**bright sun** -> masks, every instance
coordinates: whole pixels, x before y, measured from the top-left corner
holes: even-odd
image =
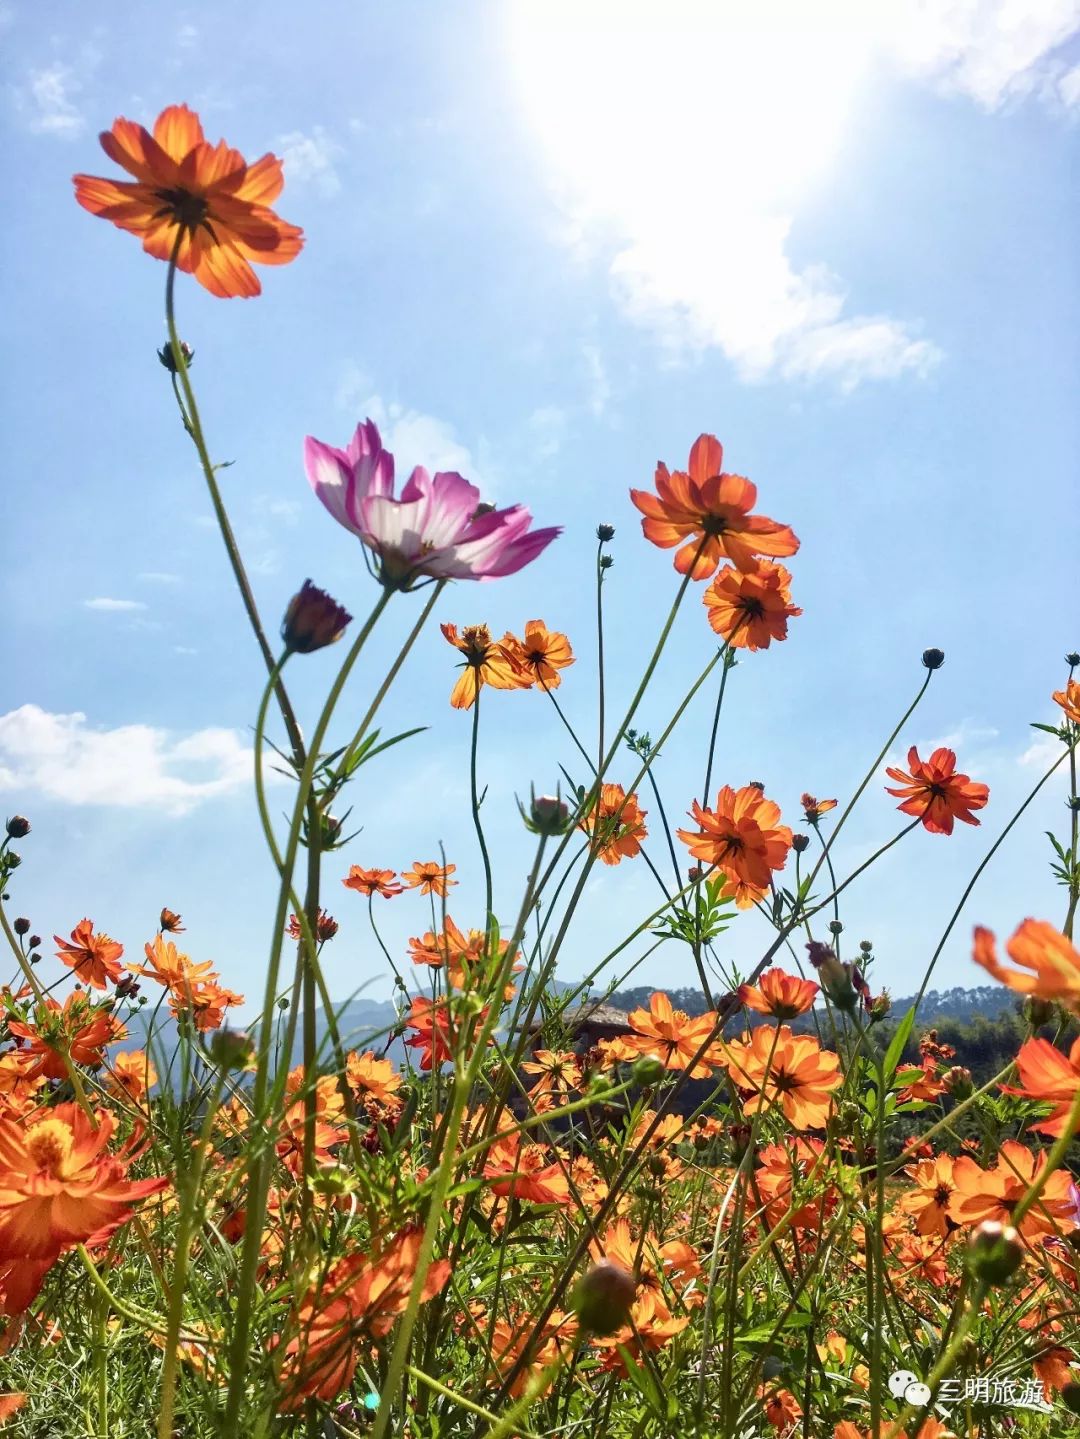
[[[617,220],[631,218],[639,205],[676,202],[692,224],[694,196],[719,185],[756,209],[784,208],[828,165],[836,150],[871,53],[874,1],[808,0],[511,0],[508,6],[509,47],[516,88],[530,122],[561,178],[588,206]],[[710,202],[702,218],[718,219]]]

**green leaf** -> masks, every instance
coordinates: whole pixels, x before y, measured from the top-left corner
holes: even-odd
[[[893,1083],[902,1053],[913,1028],[916,1011],[914,1005],[905,1015],[899,1024],[891,1040],[883,1060],[883,1071],[885,1086],[890,1087]]]

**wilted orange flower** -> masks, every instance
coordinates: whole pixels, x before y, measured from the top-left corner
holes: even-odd
[[[176,933],[184,932],[185,927],[181,924],[181,916],[167,908],[162,908],[159,919],[159,930],[163,932]]]
[[[542,620],[537,619],[526,622],[524,640],[519,642],[520,657],[530,681],[545,689],[556,689],[561,683],[560,670],[575,662],[567,636],[559,632],[550,632]]]
[[[711,627],[733,648],[746,648],[752,652],[768,648],[773,640],[786,640],[788,619],[802,614],[802,610],[792,604],[790,591],[791,575],[785,567],[761,559],[753,569],[744,572],[731,567],[722,567],[702,597]]]
[[[1070,677],[1064,690],[1053,692],[1051,698],[1063,709],[1066,720],[1075,725],[1080,725],[1080,682]]]
[[[456,624],[442,623],[441,628],[445,638],[465,655],[464,668],[451,693],[451,706],[460,709],[469,709],[475,701],[481,687],[486,684],[498,689],[509,690],[528,688],[532,682],[524,667],[519,642],[508,631],[499,642],[494,642],[487,625],[466,626],[459,634]]]
[[[352,1382],[363,1337],[379,1339],[388,1334],[398,1316],[406,1309],[420,1253],[421,1230],[410,1228],[390,1241],[384,1249],[370,1256],[353,1255],[335,1265],[321,1284],[306,1295],[295,1318],[298,1333],[284,1348],[282,1374],[284,1397],[280,1407],[288,1413],[300,1407],[308,1396],[331,1401]],[[438,1259],[428,1268],[420,1298],[425,1303],[444,1287],[450,1275],[450,1262]]]
[[[682,544],[675,558],[675,569],[699,581],[713,574],[722,560],[728,558],[737,569],[746,572],[755,569],[757,556],[785,557],[794,554],[800,545],[791,528],[750,512],[757,499],[756,486],[741,476],[721,472],[723,451],[716,437],[703,433],[692,446],[687,472],[670,472],[662,462],[657,465],[655,477],[656,494],[631,489],[630,498],[645,517],[641,525],[646,538],[664,549]]]
[[[636,794],[626,795],[621,784],[601,784],[600,795],[577,827],[593,839],[593,852],[607,865],[617,865],[624,857],[633,857],[640,853],[641,841],[648,836],[644,822],[647,813],[640,808]]]
[[[114,983],[120,978],[122,971],[119,961],[124,946],[103,933],[94,934],[92,920],[85,918],[72,930],[69,943],[56,934],[53,938],[59,947],[56,957],[75,971],[78,978],[95,989],[106,990],[108,982]]]
[[[456,864],[441,865],[434,861],[424,862],[416,861],[409,870],[403,872],[401,877],[410,888],[419,888],[421,894],[435,894],[440,897],[446,897],[448,888],[459,883],[449,877],[456,872]]]
[[[297,256],[302,245],[302,230],[281,220],[270,208],[283,187],[282,162],[270,153],[249,166],[242,155],[220,141],[215,147],[206,142],[198,116],[185,105],[172,105],[159,115],[151,135],[143,126],[121,117],[99,139],[107,155],[135,178],[126,182],[77,174],[74,179],[77,200],[85,209],[141,237],[145,252],[168,262],[175,252],[177,268],[194,276],[211,293],[220,297],[250,297],[260,294],[261,286],[249,262],[283,265]]]
[[[337,934],[339,926],[336,920],[324,909],[319,909],[315,930],[315,936],[317,943],[322,944],[328,942]],[[298,941],[302,938],[303,932],[298,915],[294,913],[290,915],[286,930],[287,935],[292,939]]]
[[[726,785],[718,793],[714,809],[705,809],[695,799],[690,814],[699,827],[698,831],[678,830],[678,835],[688,846],[694,857],[718,868],[734,884],[737,907],[746,908],[768,891],[772,872],[784,869],[793,838],[791,828],[778,824],[781,814],[779,807],[765,796],[757,785],[745,785],[737,791]]]
[[[1005,1225],[1014,1224],[1013,1211],[1033,1180],[1041,1176],[1046,1166],[1046,1153],[1037,1156],[1015,1140],[1006,1140],[1000,1147],[998,1164],[985,1171],[967,1154],[955,1161],[953,1170],[954,1192],[948,1208],[948,1217],[960,1226],[973,1226],[985,1221],[996,1221]],[[1036,1240],[1054,1233],[1056,1228],[1066,1230],[1076,1227],[1069,1196],[1070,1176],[1066,1170],[1057,1170],[1049,1176],[1038,1201],[1026,1213],[1018,1227],[1025,1238]]]
[[[744,1112],[750,1114],[765,1106],[779,1105],[790,1124],[796,1129],[821,1128],[826,1124],[831,1104],[831,1094],[843,1082],[836,1053],[822,1050],[816,1038],[809,1035],[795,1035],[786,1024],[777,1030],[762,1025],[753,1030],[748,1040],[727,1042],[717,1052],[717,1061],[725,1064],[733,1083],[744,1091],[755,1091],[744,1103]]]
[[[897,808],[903,813],[921,818],[924,827],[931,833],[952,834],[955,819],[973,825],[980,824],[972,811],[984,808],[990,792],[985,784],[974,782],[965,774],[956,773],[956,754],[951,750],[943,747],[935,750],[925,762],[921,760],[916,747],[912,745],[908,754],[909,773],[894,767],[887,767],[886,774],[899,783],[900,788],[886,787],[886,792],[905,801]]]
[[[624,1051],[628,1059],[642,1055],[655,1055],[670,1070],[690,1070],[690,1078],[707,1077],[711,1071],[711,1065],[703,1057],[690,1069],[694,1057],[716,1029],[716,1014],[712,1012],[692,1018],[680,1010],[674,1010],[667,994],[659,992],[651,994],[649,1009],[637,1008],[628,1015],[628,1022],[634,1033],[620,1036],[616,1042],[621,1055]]]
[[[946,1236],[950,1231],[947,1215],[953,1192],[953,1159],[947,1155],[938,1155],[932,1159],[921,1160],[907,1169],[915,1184],[914,1189],[901,1196],[899,1206],[902,1211],[911,1215],[920,1234]]]
[[[112,1093],[138,1103],[159,1082],[155,1067],[144,1050],[117,1053],[109,1065],[107,1086]]]
[[[29,1125],[0,1120],[0,1260],[55,1258],[66,1246],[104,1237],[131,1216],[134,1203],[167,1187],[169,1181],[162,1176],[129,1182],[125,1177],[134,1152],[131,1145],[113,1155],[106,1151],[116,1129],[116,1118],[101,1109],[91,1119],[76,1103],[60,1104]]]
[[[737,991],[740,1003],[757,1012],[771,1015],[779,1019],[791,1019],[810,1010],[820,989],[818,984],[789,974],[778,968],[772,968],[762,974],[756,987],[746,984],[741,985]]]
[[[802,793],[800,800],[807,822],[811,824],[816,824],[822,815],[831,811],[837,807],[837,802],[836,798],[831,799],[819,800],[809,793]]]
[[[1033,1100],[1050,1101],[1055,1107],[1050,1115],[1041,1120],[1029,1122],[1031,1129],[1056,1137],[1062,1136],[1073,1103],[1080,1089],[1080,1037],[1074,1042],[1068,1056],[1044,1038],[1033,1038],[1021,1046],[1015,1060],[1022,1087],[1018,1088],[1004,1087],[1007,1091]]]
[[[1006,945],[1009,956],[1021,969],[1008,969],[998,960],[994,933],[978,926],[974,932],[973,960],[997,980],[1017,992],[1053,1002],[1060,1002],[1080,1014],[1080,954],[1067,938],[1048,922],[1028,918],[1023,921]]]
[[[544,1325],[540,1342],[529,1344],[534,1325],[527,1315],[512,1323],[499,1317],[492,1326],[491,1354],[497,1375],[504,1375],[511,1371],[528,1345],[531,1356],[511,1384],[508,1393],[515,1398],[520,1398],[531,1385],[538,1385],[545,1371],[556,1364],[573,1339],[578,1325],[574,1317],[555,1309]],[[552,1370],[544,1387],[533,1389],[533,1397],[547,1390],[554,1381],[556,1371]]]
[[[386,899],[403,893],[403,886],[395,880],[395,872],[391,869],[365,869],[357,865],[351,865],[348,876],[342,881],[344,886],[371,897],[377,894]]]

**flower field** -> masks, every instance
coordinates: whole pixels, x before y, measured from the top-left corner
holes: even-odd
[[[304,440],[305,501],[350,535],[367,570],[339,597],[306,580],[276,625],[265,624],[231,520],[177,312],[189,284],[222,299],[261,295],[260,270],[318,256],[277,212],[283,166],[208,140],[194,111],[174,104],[149,129],[119,118],[100,142],[124,178],[75,175],[78,205],[138,239],[162,273],[168,339],[158,354],[237,584],[233,625],[266,665],[262,691],[251,696],[254,760],[251,792],[278,898],[265,919],[265,991],[242,996],[205,937],[166,907],[154,932],[113,939],[102,916],[24,917],[19,894],[39,830],[21,813],[8,818],[0,852],[0,923],[11,969],[0,1025],[0,1432],[18,1439],[354,1439],[683,1439],[1051,1439],[1080,1429],[1080,962],[1073,935],[1080,888],[1080,654],[1047,678],[1049,763],[1018,810],[1003,813],[963,753],[911,744],[912,717],[930,686],[949,683],[942,650],[911,656],[910,704],[887,721],[856,789],[781,813],[775,781],[746,778],[723,724],[740,702],[738,675],[798,627],[800,539],[709,431],[643,477],[589,542],[576,634],[524,617],[514,632],[459,618],[483,608],[488,583],[544,563],[550,546],[578,543],[518,503],[494,506],[462,473],[415,468],[403,481],[376,422],[361,415],[350,437]],[[871,888],[893,846],[922,847],[927,868],[964,825],[986,831],[981,860],[918,976],[920,999],[950,935],[970,943],[972,983],[988,977],[1015,996],[1025,1036],[1006,1066],[983,1083],[912,1007],[899,1012],[877,978],[874,945],[844,927],[849,887]],[[421,726],[451,707],[458,718],[473,844],[443,854],[435,820],[425,855],[395,869],[354,801],[362,778],[392,789]],[[1034,843],[1023,810],[1044,787],[1064,800],[1064,821],[1046,853],[1062,900],[1056,915],[1028,917],[1022,896],[1008,935],[978,925],[982,872],[1004,846]],[[561,763],[511,809],[485,803],[485,715],[515,703],[544,707]],[[653,908],[610,917],[610,943],[571,984],[559,976],[591,878],[623,864],[649,871]],[[394,984],[395,1019],[358,1039],[339,1024],[323,960],[351,932]],[[693,966],[702,1006],[684,1013],[661,988],[604,1033],[600,1005],[660,945]],[[391,736],[379,717],[421,632],[442,630],[445,671],[426,676],[417,728]],[[659,614],[631,598],[605,612],[615,533],[669,585]],[[867,792],[895,800],[897,822],[851,869],[838,868],[836,842]],[[624,708],[605,684],[605,636],[615,624],[640,634],[642,664]],[[699,618],[699,673],[677,694],[657,680],[677,616]],[[533,854],[514,906],[497,910],[505,834],[526,829]],[[312,713],[290,684],[309,654],[331,649],[341,665]],[[699,755],[700,790],[665,789],[664,753]],[[410,903],[416,932],[402,951],[382,939],[380,917]],[[388,668],[370,664],[372,633],[399,622],[404,638]],[[564,684],[597,695],[587,734],[560,703]],[[343,692],[350,679],[366,688],[339,744]],[[749,911],[768,928],[760,953],[740,936]],[[272,769],[286,772],[285,815],[268,790]],[[703,733],[685,718],[699,693],[710,703]],[[882,884],[882,908],[909,902]]]

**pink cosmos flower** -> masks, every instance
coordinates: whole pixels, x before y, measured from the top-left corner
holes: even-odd
[[[456,472],[429,473],[422,466],[414,468],[399,497],[394,498],[394,456],[384,449],[376,425],[370,419],[359,425],[345,452],[308,436],[305,441],[305,467],[312,489],[333,517],[376,554],[376,577],[390,589],[411,589],[419,578],[487,580],[516,572],[534,559],[561,531],[558,527],[530,531],[531,512],[521,505],[500,510],[481,504],[479,490]]]

